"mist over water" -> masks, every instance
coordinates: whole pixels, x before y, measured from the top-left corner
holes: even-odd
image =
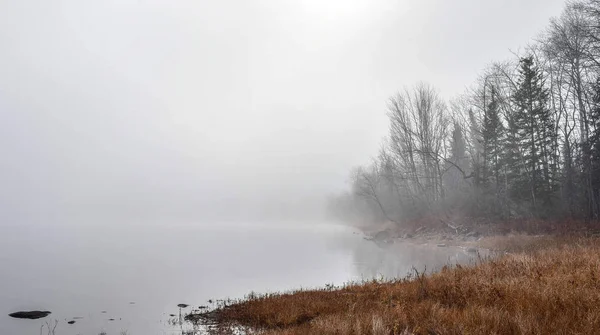
[[[419,270],[472,259],[461,249],[393,245],[383,248],[344,227],[316,222],[292,225],[268,223],[175,224],[168,226],[163,223],[100,222],[91,219],[84,228],[79,222],[31,226],[21,225],[3,229],[0,239],[0,260],[3,267],[0,333],[36,334],[43,321],[10,319],[7,314],[19,310],[49,310],[53,313],[43,320],[59,320],[56,334],[100,333],[118,334],[122,330],[128,330],[130,334],[176,334],[180,328],[169,324],[170,314],[178,314],[177,304],[209,305],[208,299],[241,298],[251,292],[264,292],[321,287],[327,284],[339,284],[373,278],[405,276],[414,264]],[[75,317],[80,317],[73,326],[66,324]]]

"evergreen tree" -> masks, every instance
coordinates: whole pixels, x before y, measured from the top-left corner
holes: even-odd
[[[590,111],[591,135],[589,139],[588,148],[590,148],[591,161],[592,177],[591,183],[593,194],[596,200],[600,198],[600,77],[598,77],[592,88],[594,94],[592,100],[592,107]],[[597,208],[592,208],[591,216],[597,216],[600,211],[600,205],[596,204]]]
[[[471,160],[471,168],[473,176],[473,181],[475,189],[479,189],[482,183],[482,152],[483,150],[482,145],[483,141],[481,137],[480,125],[473,111],[473,109],[469,109],[468,113],[469,117],[470,135],[471,148],[470,152]]]
[[[444,183],[446,188],[450,191],[456,191],[465,185],[465,180],[467,177],[468,163],[466,153],[466,141],[464,137],[462,126],[457,122],[455,120],[451,135],[450,152],[450,156],[446,163],[444,168],[445,170]]]
[[[494,188],[498,188],[500,183],[501,156],[502,152],[501,142],[504,128],[499,113],[499,107],[495,87],[491,86],[491,101],[486,107],[484,118],[482,134],[483,146],[483,174],[482,179],[484,184],[488,186],[493,186]]]
[[[541,72],[534,63],[533,56],[521,58],[517,88],[512,99],[516,107],[513,115],[518,138],[518,143],[522,151],[521,159],[526,177],[518,192],[519,200],[529,200],[534,211],[540,210],[539,205],[549,205],[554,187],[554,182],[550,172],[553,168],[554,147],[556,132],[552,114],[548,108],[548,92],[544,87],[544,83]]]
[[[525,180],[523,162],[521,155],[519,129],[516,115],[514,113],[506,115],[507,128],[504,146],[504,150],[502,154],[502,162],[504,181],[504,187],[509,198],[515,200],[519,200],[523,198],[523,183]]]

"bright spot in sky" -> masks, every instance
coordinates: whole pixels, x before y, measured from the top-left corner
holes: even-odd
[[[381,1],[365,0],[301,0],[299,2],[306,12],[323,16],[325,16],[330,19],[334,19],[353,18],[369,10],[370,7],[379,3]]]

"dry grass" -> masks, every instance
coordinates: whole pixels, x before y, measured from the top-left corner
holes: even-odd
[[[551,240],[542,237],[543,242],[525,252],[507,255],[475,266],[444,268],[441,272],[427,276],[416,273],[410,278],[390,283],[370,282],[332,290],[327,289],[261,296],[255,296],[209,313],[203,316],[223,324],[236,324],[253,328],[267,334],[496,334],[549,334],[558,333],[581,334],[600,334],[600,240],[591,238]]]

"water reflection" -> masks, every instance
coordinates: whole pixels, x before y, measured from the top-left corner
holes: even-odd
[[[356,245],[353,252],[354,265],[356,269],[355,278],[359,277],[363,279],[379,278],[390,279],[404,277],[413,271],[413,267],[420,272],[426,270],[429,272],[438,270],[445,265],[464,264],[472,262],[478,259],[477,254],[470,253],[460,247],[440,247],[435,244],[427,244],[413,243],[409,241],[407,242],[385,243],[364,243]]]

